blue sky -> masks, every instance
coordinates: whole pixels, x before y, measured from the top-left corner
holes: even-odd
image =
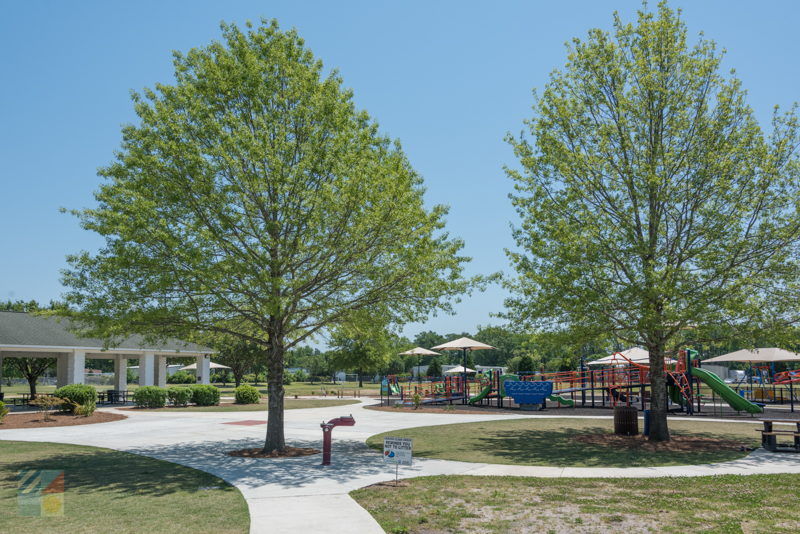
[[[426,202],[450,204],[449,232],[464,239],[472,273],[510,272],[503,249],[513,247],[509,226],[517,220],[507,197],[512,188],[501,167],[515,164],[512,152],[503,139],[507,131],[517,133],[531,113],[531,89],[543,87],[550,72],[565,65],[564,43],[594,27],[610,29],[614,9],[629,21],[641,5],[639,1],[478,2],[462,1],[358,2],[190,1],[126,2],[5,2],[0,23],[0,110],[0,298],[48,300],[61,295],[60,274],[67,254],[100,247],[101,239],[80,229],[75,219],[57,209],[90,207],[99,182],[95,169],[110,162],[120,142],[120,125],[135,120],[128,92],[172,80],[171,52],[204,45],[219,37],[219,23],[276,18],[284,28],[295,27],[327,68],[338,68],[347,86],[354,88],[356,103],[378,120],[384,133],[400,139],[415,168],[426,178]],[[693,39],[701,31],[728,51],[725,68],[735,68],[749,94],[749,102],[766,126],[774,105],[787,107],[800,99],[800,41],[797,37],[800,3],[793,1],[698,1],[677,1]],[[501,322],[489,315],[502,310],[504,291],[496,286],[462,301],[455,316],[440,316],[405,329],[410,336],[427,329],[443,332],[474,331],[476,326]]]

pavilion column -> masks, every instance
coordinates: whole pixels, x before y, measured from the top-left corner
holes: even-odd
[[[197,378],[197,382],[201,384],[210,384],[210,355],[203,355],[196,358],[197,365],[196,374]]]
[[[79,350],[75,350],[71,353],[66,353],[66,378],[67,384],[84,384],[85,362],[85,351]]]
[[[146,352],[139,357],[139,386],[150,386],[154,385],[155,373],[154,367],[155,365],[155,356],[153,352]]]
[[[68,384],[67,378],[67,367],[68,353],[58,353],[57,356],[56,372],[57,376],[57,387],[59,388],[64,386]]]
[[[127,390],[127,364],[128,360],[122,355],[118,355],[114,360],[114,390],[123,391]]]
[[[163,355],[155,355],[154,372],[154,385],[161,387],[166,387],[167,369],[167,357]]]

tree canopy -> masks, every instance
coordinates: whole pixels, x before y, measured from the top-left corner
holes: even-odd
[[[534,117],[526,122],[530,136],[508,137],[521,166],[507,171],[516,184],[512,201],[522,221],[513,234],[520,249],[508,253],[519,276],[508,284],[514,295],[508,300],[509,316],[544,329],[574,328],[596,334],[603,333],[649,349],[653,392],[651,440],[668,440],[663,362],[665,350],[687,328],[697,324],[744,328],[797,321],[798,244],[800,236],[797,145],[799,138],[796,114],[775,112],[770,133],[765,133],[757,122],[738,78],[719,74],[722,57],[713,42],[700,38],[694,46],[689,45],[681,16],[662,1],[655,12],[641,10],[636,24],[624,23],[616,15],[613,35],[595,28],[585,40],[575,39],[569,48],[567,65],[554,73],[534,105]]]
[[[222,41],[174,55],[175,81],[132,95],[139,124],[124,126],[122,146],[115,162],[99,171],[107,180],[96,194],[97,207],[78,212],[84,228],[105,237],[105,246],[96,254],[82,253],[69,258],[70,268],[63,274],[69,301],[94,327],[94,334],[109,336],[134,331],[181,337],[197,331],[219,332],[265,347],[269,365],[269,415],[265,451],[284,449],[282,377],[285,351],[343,320],[354,311],[390,302],[390,322],[421,320],[434,309],[449,309],[452,301],[476,281],[463,278],[462,242],[444,232],[445,206],[424,206],[422,181],[398,144],[379,132],[377,124],[356,105],[337,72],[324,75],[322,66],[295,31],[281,31],[274,20],[258,26],[222,24]]]

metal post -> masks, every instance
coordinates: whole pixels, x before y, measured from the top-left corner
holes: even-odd
[[[790,411],[794,413],[794,401],[793,388],[791,380],[791,375],[790,377],[789,386],[790,406]]]
[[[685,375],[688,383],[688,387],[689,397],[687,400],[687,415],[693,415],[694,411],[693,403],[694,399],[693,382],[692,378],[691,353],[691,349],[686,348],[688,349],[684,349],[685,356],[686,370]]]
[[[586,353],[582,352],[580,364],[581,380],[581,401],[582,407],[585,407],[586,401],[586,371],[585,354]]]
[[[462,359],[462,391],[463,395],[462,404],[467,404],[467,374],[466,370],[467,356],[467,350],[465,347],[462,351],[463,354]]]

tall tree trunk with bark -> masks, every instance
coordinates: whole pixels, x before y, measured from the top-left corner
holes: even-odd
[[[667,420],[667,405],[666,382],[664,367],[664,342],[656,342],[646,345],[650,356],[650,378],[651,390],[650,413],[650,428],[649,441],[669,441],[670,437]]]
[[[36,388],[38,376],[34,375],[27,375],[26,377],[29,387],[31,400],[32,399],[36,398],[37,392]]]
[[[269,322],[268,367],[268,413],[267,432],[263,451],[266,453],[281,452],[285,451],[284,422],[284,387],[283,383],[285,350],[283,334],[280,320],[272,317]]]

